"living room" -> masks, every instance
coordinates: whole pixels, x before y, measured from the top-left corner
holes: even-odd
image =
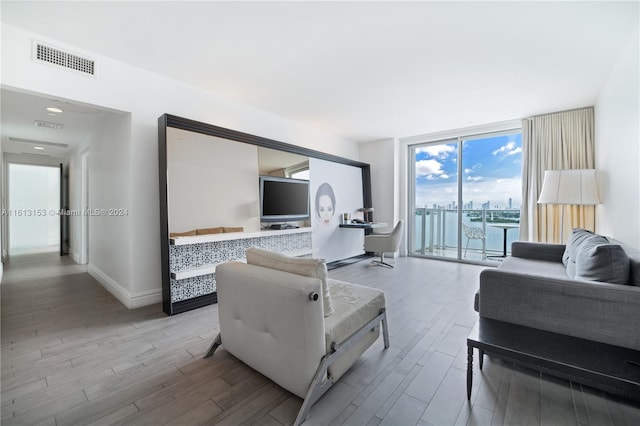
[[[570,4],[404,3],[309,5],[202,3],[202,13],[173,4],[157,7],[158,18],[144,30],[136,31],[154,7],[138,4],[75,4],[2,2],[2,72],[3,112],[12,108],[3,101],[15,93],[100,110],[103,117],[68,154],[69,173],[80,176],[83,151],[91,150],[92,196],[101,206],[128,210],[128,216],[94,218],[90,232],[88,272],[128,308],[148,310],[161,301],[162,264],[157,248],[161,245],[158,188],[158,117],[168,113],[369,164],[375,220],[391,224],[409,216],[409,147],[419,139],[439,140],[458,131],[489,131],[527,117],[587,107],[594,107],[595,168],[599,174],[601,204],[595,207],[595,231],[636,247],[640,247],[640,175],[635,165],[640,157],[638,127],[638,2],[577,2]],[[445,321],[438,332],[464,329],[442,317],[432,317],[407,300],[432,268],[448,268],[471,282],[451,284],[450,295],[442,285],[435,286],[451,304],[443,312],[453,313],[455,307],[472,307],[480,267],[405,256],[410,249],[403,245],[393,274],[407,267],[420,271],[395,278],[371,267],[356,280],[354,272],[335,270],[336,277],[368,285],[364,280],[378,281],[390,300],[405,301],[412,316],[397,310],[392,319],[403,328],[419,327],[415,334],[391,331],[403,350],[403,338],[415,339],[428,321]],[[250,56],[253,71],[242,80],[211,78],[219,83],[217,89],[201,88],[196,81],[179,81],[187,63],[197,51],[220,57],[218,68],[233,75],[234,62]],[[33,40],[95,60],[97,72],[93,78],[33,61],[31,56]],[[344,409],[355,409],[374,392],[374,376],[361,372],[363,381],[347,382],[368,389]],[[196,15],[216,17],[216,24],[225,37],[204,32],[207,25],[187,25],[183,20]],[[266,99],[250,98],[260,80],[269,80],[273,108],[264,107]],[[81,209],[81,181],[70,181],[70,209]],[[169,39],[156,43],[142,37],[155,24],[164,29],[153,35]],[[118,22],[132,34],[104,29],[98,16],[106,22]],[[386,277],[407,288],[398,294],[378,277]],[[609,398],[586,393],[596,406],[612,404]],[[173,38],[185,46],[193,40],[194,49],[165,47]],[[72,240],[81,234],[82,225],[71,220]],[[332,93],[334,103],[318,97],[320,92]],[[71,243],[80,260],[81,239]],[[270,39],[263,35],[274,27],[282,29]],[[304,34],[298,45],[288,31]],[[467,324],[473,313],[464,311],[462,323]],[[618,403],[615,413],[631,412]],[[287,19],[299,25],[286,30]],[[112,44],[101,47],[100,40],[111,39]],[[391,381],[400,377],[396,374],[383,376]],[[374,369],[373,357],[364,369]],[[420,33],[422,27],[431,27],[432,32]],[[443,272],[433,276],[449,281]],[[147,52],[144,63],[135,60]],[[200,329],[209,338],[213,331]],[[436,290],[424,290],[431,298]],[[327,74],[323,80],[314,70]],[[202,46],[195,41],[210,40]]]

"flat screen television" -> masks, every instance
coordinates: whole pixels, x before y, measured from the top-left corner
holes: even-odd
[[[261,222],[280,222],[297,221],[309,219],[310,215],[309,190],[309,181],[305,180],[265,176],[260,176],[259,182],[260,190],[260,218]]]

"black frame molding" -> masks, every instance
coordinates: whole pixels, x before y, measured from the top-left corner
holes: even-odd
[[[171,315],[217,302],[217,294],[207,295],[181,302],[171,303],[170,286],[169,253],[169,246],[167,176],[167,128],[174,128],[226,139],[272,149],[361,168],[362,172],[363,192],[363,207],[372,207],[370,165],[365,163],[307,148],[230,129],[169,114],[164,114],[158,118],[159,200],[161,243],[162,280],[163,310],[166,314]]]

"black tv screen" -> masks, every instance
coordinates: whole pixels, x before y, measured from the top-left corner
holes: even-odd
[[[262,222],[279,222],[305,220],[310,217],[309,208],[309,181],[294,179],[265,176],[260,176],[260,216]]]

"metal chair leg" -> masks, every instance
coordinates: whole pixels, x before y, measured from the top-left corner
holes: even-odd
[[[388,322],[386,314],[386,308],[382,308],[380,313],[384,313],[384,316],[382,320],[381,319],[382,325],[383,336],[384,346],[387,350],[390,346],[389,334],[388,329]]]
[[[383,266],[389,268],[394,268],[394,266],[384,261],[384,252],[381,252],[381,257],[379,261],[377,260],[370,261],[372,265]]]
[[[209,357],[213,355],[217,348],[217,347],[221,345],[221,333],[219,333],[214,340],[207,351],[203,358],[205,358]]]

